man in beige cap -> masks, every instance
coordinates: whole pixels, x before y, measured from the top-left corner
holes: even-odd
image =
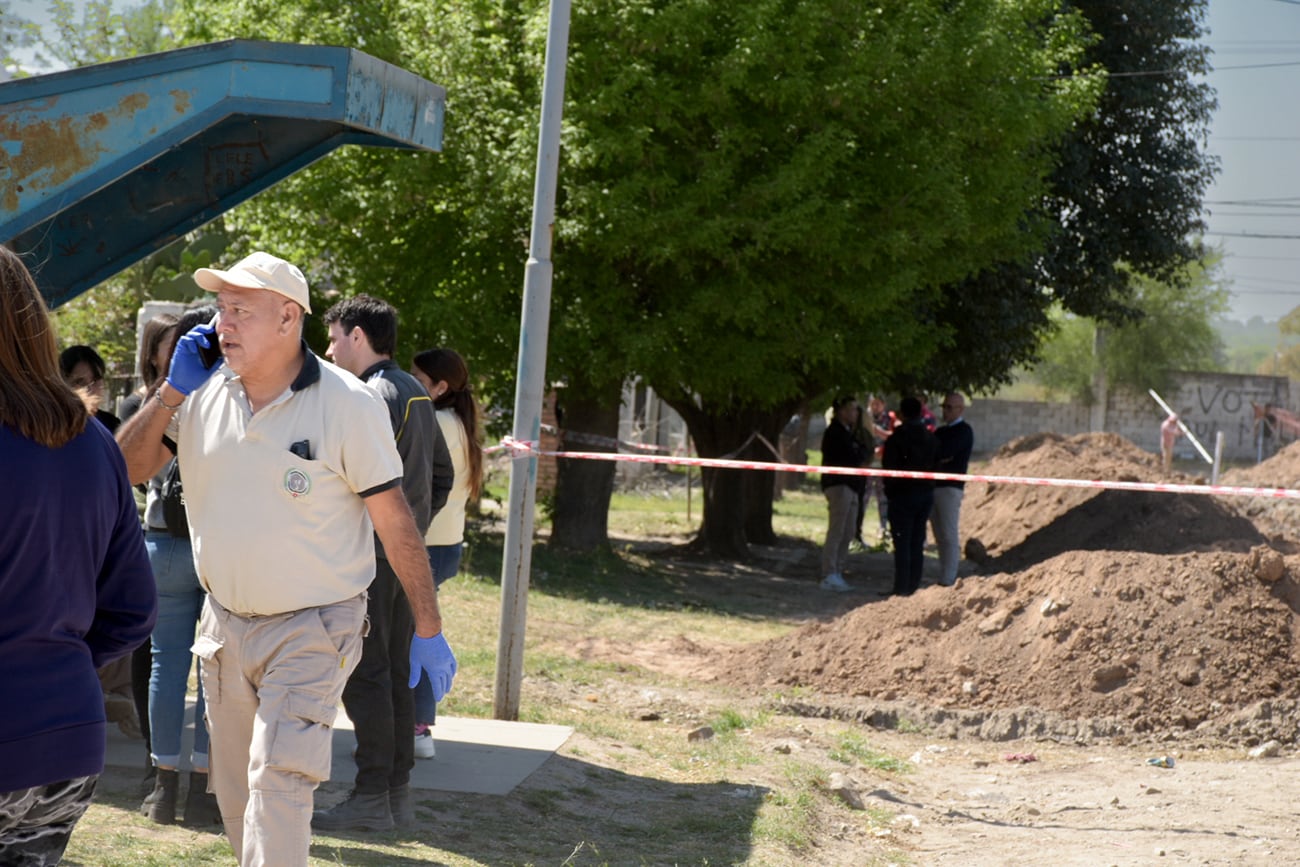
[[[133,482],[155,475],[170,455],[162,437],[175,440],[183,478],[198,576],[208,594],[194,650],[200,656],[212,739],[210,784],[217,795],[227,836],[242,867],[307,865],[313,792],[330,774],[333,723],[342,690],[360,655],[366,607],[365,592],[375,574],[374,529],[410,602],[416,629],[410,653],[412,674],[427,671],[439,699],[450,689],[457,665],[445,638],[425,548],[400,486],[403,470],[383,400],[363,383],[311,353],[302,338],[303,316],[311,310],[307,283],[297,266],[259,251],[226,270],[198,269],[195,282],[217,295],[218,318],[180,338],[166,380],[118,435]],[[225,361],[206,365],[203,354],[218,344]]]

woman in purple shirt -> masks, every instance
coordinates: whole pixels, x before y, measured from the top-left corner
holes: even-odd
[[[79,398],[61,377],[55,339],[45,304],[22,260],[7,248],[0,247],[0,384],[0,473],[7,495],[0,499],[0,693],[7,706],[23,711],[0,714],[0,864],[58,864],[74,826],[87,807],[104,764],[106,721],[96,668],[124,656],[148,639],[157,612],[154,584],[123,459],[108,429],[90,416]]]

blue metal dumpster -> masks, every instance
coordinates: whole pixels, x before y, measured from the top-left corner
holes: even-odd
[[[51,307],[63,303],[346,143],[440,151],[446,91],[433,83],[354,49],[232,40],[8,82],[0,86],[0,241],[23,255]]]

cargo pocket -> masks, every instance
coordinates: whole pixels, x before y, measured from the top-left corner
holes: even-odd
[[[219,652],[223,646],[218,639],[208,634],[200,633],[190,650],[200,659],[200,673],[206,705],[220,705],[221,699],[220,671],[221,667]]]
[[[329,779],[332,757],[333,736],[331,730],[337,714],[337,708],[323,703],[319,697],[305,692],[292,691],[287,694],[283,713],[279,715],[267,762],[268,766],[279,770],[302,775],[317,783]]]

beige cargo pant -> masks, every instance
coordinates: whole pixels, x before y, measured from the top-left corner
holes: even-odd
[[[343,687],[360,658],[366,609],[365,593],[339,603],[271,616],[244,617],[228,611],[208,596],[202,613],[194,652],[200,657],[210,736],[210,788],[217,796],[225,831],[241,867],[307,867],[314,791],[329,776],[332,752],[332,728]]]

